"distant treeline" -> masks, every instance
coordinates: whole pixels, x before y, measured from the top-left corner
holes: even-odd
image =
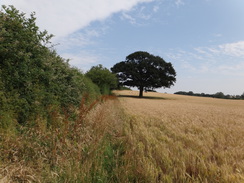
[[[241,95],[231,95],[227,94],[226,96],[223,92],[218,92],[214,94],[197,93],[195,93],[191,91],[187,92],[183,91],[177,91],[179,92],[175,92],[174,94],[183,95],[193,96],[206,97],[218,98],[227,99],[244,99],[244,93]]]

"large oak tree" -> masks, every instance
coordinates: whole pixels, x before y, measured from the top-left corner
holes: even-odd
[[[162,88],[160,87],[168,88],[173,85],[176,81],[176,73],[171,63],[164,61],[164,59],[158,56],[153,55],[148,53],[149,52],[138,51],[127,56],[125,61],[122,61],[116,64],[111,68],[112,72],[117,74],[120,84],[133,87],[137,87],[140,90],[139,97],[143,97],[143,90],[151,90],[157,88]]]

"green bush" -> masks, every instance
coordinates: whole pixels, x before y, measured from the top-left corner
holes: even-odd
[[[107,95],[111,94],[111,89],[117,88],[118,83],[116,75],[112,73],[106,68],[100,64],[97,66],[93,66],[86,74],[87,78],[88,77],[99,87],[102,94]]]
[[[16,118],[19,124],[25,124],[38,118],[47,119],[49,115],[48,107],[49,108],[53,106],[61,112],[70,108],[79,106],[81,100],[84,93],[88,93],[94,100],[100,93],[98,87],[89,80],[77,69],[70,66],[68,61],[59,56],[54,50],[50,49],[52,35],[50,35],[45,31],[40,31],[38,27],[35,23],[36,19],[34,13],[30,14],[30,18],[26,18],[24,13],[21,13],[12,6],[2,6],[2,10],[0,12],[0,61],[0,99],[1,105],[0,112],[4,117],[0,117],[1,123],[0,127],[6,127],[6,119]],[[11,111],[9,115],[7,111]]]

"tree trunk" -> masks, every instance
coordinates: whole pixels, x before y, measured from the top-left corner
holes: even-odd
[[[143,96],[143,86],[140,86],[139,97],[142,98]]]

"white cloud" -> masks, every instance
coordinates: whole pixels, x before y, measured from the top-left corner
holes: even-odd
[[[147,25],[149,22],[150,24],[153,17],[154,14],[156,14],[159,8],[159,6],[149,7],[149,8],[145,6],[137,6],[129,11],[125,11],[123,12],[121,17],[119,17],[123,20],[128,20],[132,25],[141,26]]]
[[[125,12],[123,12],[122,17],[121,16],[122,20],[125,20],[126,19],[127,21],[128,19],[131,24],[136,24],[136,19],[127,13]]]
[[[185,4],[183,1],[184,0],[176,0],[175,3],[177,7],[178,7]]]
[[[73,52],[74,50],[86,48],[84,47],[97,44],[94,40],[94,38],[100,37],[101,35],[105,34],[108,28],[107,27],[107,26],[99,24],[99,26],[93,27],[89,27],[85,28],[81,31],[78,31],[72,34],[67,35],[66,37],[62,37],[55,41],[56,42],[58,42],[58,47],[59,51],[71,50]]]
[[[163,90],[171,93],[178,91],[193,91],[196,93],[215,93],[221,91],[226,94],[230,94],[234,95],[243,93],[243,87],[242,83],[244,82],[243,78],[244,76],[244,58],[242,50],[243,50],[243,41],[236,41],[238,42],[216,45],[212,45],[208,47],[202,47],[194,48],[191,50],[179,49],[171,50],[166,56],[170,59],[166,59],[173,63],[176,69],[177,73],[177,82],[175,86],[171,89]]]
[[[198,52],[198,53],[210,56],[219,55],[223,55],[228,56],[237,57],[239,58],[244,57],[244,41],[239,41],[237,42],[224,44],[218,45],[207,47],[199,47],[194,49]]]
[[[215,73],[219,74],[237,76],[244,76],[243,69],[244,71],[244,41],[239,41],[237,42],[211,46],[207,47],[199,47],[195,48],[191,51],[179,50],[175,50],[167,55],[169,58],[180,65],[181,68],[190,72],[199,73],[211,74]]]
[[[220,34],[214,34],[214,37],[222,37],[223,35],[219,33]]]
[[[93,42],[90,38],[90,37],[83,33],[77,32],[73,34],[71,34],[69,35],[64,38],[60,38],[58,41],[58,47],[60,51],[65,50],[79,48],[85,47],[85,46],[93,44]]]
[[[240,64],[229,66],[231,65],[222,65],[217,68],[220,70],[226,70],[227,72],[227,70],[232,72],[235,71],[240,70],[241,71],[242,70],[243,72],[244,68],[244,63],[238,63]]]
[[[99,57],[94,55],[94,54],[83,51],[81,51],[79,52],[74,54],[70,53],[65,53],[61,54],[62,57],[66,59],[67,59],[71,60],[69,61],[70,65],[74,66],[80,69],[81,67],[82,69],[82,71],[85,72],[91,68],[91,65],[96,65],[98,63],[99,59]]]
[[[159,6],[154,6],[153,8],[153,12],[157,13],[159,9]]]
[[[55,36],[52,41],[59,44],[54,48],[58,49],[58,53],[63,57],[70,60],[70,64],[83,70],[87,70],[93,65],[98,63],[102,56],[95,52],[84,48],[96,44],[93,38],[99,37],[100,35],[105,34],[108,27],[102,24],[96,27],[89,27],[90,24],[95,21],[102,21],[108,18],[115,13],[122,12],[125,18],[129,19],[131,22],[136,21],[129,13],[134,7],[140,3],[145,3],[155,1],[153,0],[68,0],[70,1],[64,0],[0,0],[0,5],[14,5],[19,10],[27,14],[27,17],[32,12],[36,12],[37,21],[36,21],[41,30],[47,30],[50,34],[54,34]]]
[[[99,21],[103,20],[107,18],[114,13],[122,11],[127,11],[139,3],[146,2],[150,2],[154,0],[91,0],[68,0],[70,1],[64,0],[1,0],[0,5],[14,5],[18,9],[28,14],[31,12],[35,11],[37,18],[37,22],[41,29],[45,29],[56,36],[57,38],[64,37],[72,33],[89,25],[93,21]]]
[[[219,50],[225,54],[228,55],[236,57],[244,57],[244,41],[239,41],[239,42],[224,44],[219,46]]]

